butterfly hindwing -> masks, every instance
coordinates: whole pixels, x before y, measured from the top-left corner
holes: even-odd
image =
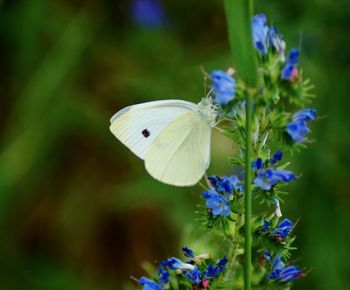
[[[198,111],[189,111],[180,115],[164,128],[151,145],[145,156],[145,166],[147,171],[156,179],[165,183],[178,186],[190,186],[196,184],[204,174],[209,164],[210,158],[210,145],[211,129],[207,123],[203,122]]]

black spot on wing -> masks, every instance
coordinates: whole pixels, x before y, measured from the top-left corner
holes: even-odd
[[[145,129],[142,131],[142,135],[146,138],[148,138],[150,136],[150,132],[146,129]]]

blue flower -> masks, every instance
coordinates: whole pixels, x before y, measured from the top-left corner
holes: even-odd
[[[284,219],[277,227],[272,233],[273,236],[278,239],[282,239],[286,238],[291,231],[293,229],[294,225],[289,219]]]
[[[152,280],[145,277],[141,277],[138,282],[139,282],[140,285],[143,286],[143,290],[163,290],[163,287],[159,284]]]
[[[291,80],[296,77],[298,73],[296,68],[299,62],[298,57],[299,59],[300,50],[298,49],[292,49],[289,55],[289,56],[285,62],[284,66],[281,72],[281,78],[285,80]]]
[[[185,245],[182,249],[183,252],[186,257],[190,258],[194,258],[194,254],[193,250],[192,250],[186,246]]]
[[[290,171],[286,170],[272,170],[273,174],[274,177],[272,177],[278,181],[283,182],[289,183],[287,182],[289,182],[296,179],[294,174]]]
[[[282,270],[285,266],[286,265],[282,262],[282,258],[280,255],[276,255],[273,260],[272,267],[273,268],[271,272],[268,274],[267,278],[270,280],[275,280],[279,278]]]
[[[273,165],[282,159],[283,155],[284,154],[280,151],[276,151],[275,153],[270,160],[270,164]]]
[[[279,278],[281,282],[287,282],[292,281],[301,276],[302,273],[300,269],[295,266],[290,266],[284,269],[280,272],[280,276]]]
[[[273,269],[275,269],[282,270],[285,266],[285,265],[282,260],[282,256],[280,255],[276,255],[274,258],[272,265]]]
[[[260,158],[258,158],[254,161],[252,163],[252,169],[255,171],[259,171],[264,167],[264,163],[262,159],[263,158],[258,157]]]
[[[228,200],[223,196],[218,194],[214,189],[203,192],[203,195],[202,193],[203,198],[207,199],[206,206],[210,209],[211,209],[212,214],[216,216],[217,215],[226,216],[230,215],[230,204]]]
[[[286,44],[284,40],[282,35],[278,33],[278,30],[274,27],[270,27],[268,33],[268,42],[269,46],[273,48],[278,54],[284,58],[284,54],[286,46]]]
[[[267,250],[265,251],[263,256],[266,261],[271,261],[272,257],[270,252]]]
[[[191,271],[185,271],[184,273],[185,277],[191,281],[196,284],[200,284],[201,282],[201,276],[200,272],[197,267],[195,268]]]
[[[318,112],[314,109],[306,108],[308,109],[304,109],[297,112],[293,115],[293,121],[304,121],[306,122],[315,120],[317,113]]]
[[[211,185],[215,188],[217,187],[217,185],[220,181],[220,177],[219,177],[215,175],[211,176],[209,176],[208,179]]]
[[[270,190],[273,186],[279,182],[285,182],[287,183],[293,180],[295,180],[295,175],[291,172],[286,170],[268,169],[266,171],[259,173],[253,182],[256,186],[264,190]]]
[[[181,275],[189,280],[193,283],[193,289],[209,288],[209,281],[204,277],[204,272],[206,273],[210,272],[212,278],[216,277],[223,272],[228,261],[226,256],[219,260],[215,266],[210,265],[207,270],[203,272],[203,275],[197,266],[195,265],[193,259],[191,262],[185,263],[180,260],[176,258],[172,257],[161,262],[159,266],[157,271],[159,279],[157,282],[146,277],[142,277],[138,280],[139,284],[143,286],[143,290],[161,290],[169,288],[169,281],[170,275],[169,270],[176,270],[176,274]],[[182,248],[186,255],[193,257],[193,251],[186,246]]]
[[[305,139],[305,135],[309,133],[311,131],[310,130],[307,126],[307,122],[315,120],[317,113],[316,109],[312,109],[308,108],[297,112],[293,115],[293,121],[287,125],[287,132],[291,138],[295,141],[299,143],[302,143]]]
[[[212,278],[217,277],[219,275],[218,271],[219,273],[219,268],[217,268],[217,267],[210,264],[207,269],[208,270],[204,270],[203,273],[204,276],[209,279]]]
[[[264,172],[259,173],[257,177],[254,179],[253,183],[258,187],[264,190],[270,190],[272,186],[276,184],[277,182],[273,177],[272,170],[269,169]]]
[[[174,257],[173,257],[164,261],[163,264],[167,266],[171,270],[193,270],[194,268],[195,267],[191,264],[182,262],[182,261]]]
[[[260,53],[265,54],[267,53],[267,44],[268,46],[267,40],[268,32],[269,30],[266,24],[267,20],[265,14],[261,13],[253,17],[252,22],[252,29],[253,41],[255,46]]]
[[[161,263],[158,268],[157,272],[159,279],[160,283],[163,285],[168,283],[169,282],[170,274],[164,264],[165,263]]]
[[[260,228],[260,232],[265,232],[269,230],[270,228],[270,223],[266,220],[262,221],[264,222],[263,226]]]
[[[226,257],[223,257],[222,259],[218,261],[216,265],[214,266],[210,264],[207,269],[203,271],[203,275],[208,279],[217,277],[218,276],[223,272],[224,272],[226,264],[227,264],[228,260]]]
[[[285,265],[282,261],[282,259],[280,255],[276,255],[274,258],[272,266],[272,271],[267,275],[267,279],[272,280],[278,280],[281,282],[289,282],[294,280],[302,275],[302,273],[299,268],[295,266],[291,266],[285,267]]]
[[[295,141],[299,143],[302,143],[305,139],[305,135],[309,133],[310,131],[311,130],[307,127],[307,123],[306,122],[301,120],[302,121],[297,121],[289,123],[287,126],[287,132],[291,138]]]
[[[237,190],[241,192],[243,191],[243,185],[240,181],[237,176],[233,175],[234,176],[226,176],[220,177],[213,175],[215,176],[208,177],[209,180],[212,186],[218,191],[222,193],[224,193],[230,196],[232,195],[234,190]]]
[[[215,102],[220,105],[225,105],[229,103],[230,101],[234,99],[236,84],[234,78],[224,71],[214,70],[211,74],[211,76],[213,84],[213,90],[215,94]]]
[[[153,28],[161,26],[165,23],[165,15],[163,9],[159,0],[134,0],[131,6],[131,13],[134,21],[138,26]]]
[[[228,261],[227,257],[225,256],[217,262],[217,267],[219,267],[221,271],[221,273],[224,269]]]

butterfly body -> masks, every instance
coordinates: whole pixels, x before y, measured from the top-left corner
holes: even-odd
[[[210,100],[204,99],[201,103],[197,104],[179,100],[168,100],[156,101],[130,106],[123,109],[116,113],[111,119],[111,124],[110,129],[114,135],[136,155],[145,161],[145,166],[150,175],[161,182],[177,186],[190,186],[196,184],[204,174],[210,163],[210,150],[211,128],[215,125],[216,115],[215,107],[211,104]]]

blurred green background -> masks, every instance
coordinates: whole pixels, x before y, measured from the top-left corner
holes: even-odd
[[[129,289],[127,285],[135,285],[129,277],[142,275],[141,262],[147,260],[152,262],[171,255],[177,255],[183,241],[194,246],[194,238],[202,239],[203,233],[191,225],[199,198],[200,188],[175,188],[159,183],[146,174],[142,163],[109,133],[109,118],[116,111],[127,105],[150,100],[176,98],[197,102],[204,96],[204,83],[201,65],[207,71],[217,68],[224,69],[231,66],[222,1],[149,1],[158,7],[155,15],[140,13],[139,1],[106,0],[94,1],[72,0],[50,0],[12,1],[1,0],[0,5],[0,284],[0,289]],[[295,289],[349,289],[350,281],[349,181],[350,177],[349,95],[350,75],[350,0],[307,0],[257,0],[255,12],[265,12],[284,35],[289,48],[301,46],[304,74],[313,80],[317,96],[314,105],[324,118],[313,125],[313,136],[318,141],[293,159],[292,169],[304,176],[290,187],[290,194],[283,208],[284,214],[294,220],[300,219],[296,231],[299,250],[294,253],[298,265],[310,267],[312,271],[307,277],[297,282]],[[211,173],[224,174],[229,168],[225,158],[232,148],[226,139],[214,135]]]

